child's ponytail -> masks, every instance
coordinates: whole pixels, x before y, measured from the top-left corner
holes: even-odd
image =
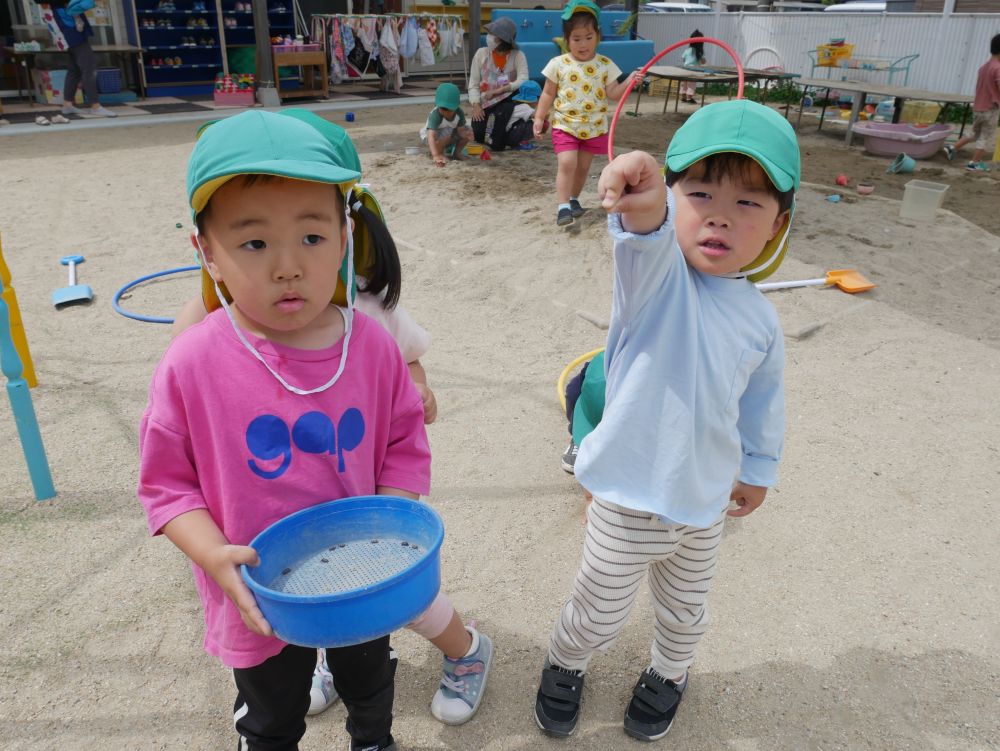
[[[368,237],[367,265],[362,274],[366,280],[358,285],[360,291],[377,296],[381,295],[381,304],[384,310],[392,310],[398,302],[401,290],[401,264],[396,246],[388,229],[377,212],[366,206],[362,200],[356,200],[352,197],[351,211],[357,221],[363,224]]]

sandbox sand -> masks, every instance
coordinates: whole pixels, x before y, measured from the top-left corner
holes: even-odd
[[[713,624],[701,645],[681,712],[662,749],[986,749],[999,747],[1000,547],[996,510],[1000,465],[1000,239],[975,224],[1000,231],[996,180],[971,176],[940,159],[920,164],[926,178],[952,184],[945,211],[928,223],[899,220],[897,198],[905,178],[879,177],[885,162],[804,130],[805,178],[789,256],[777,278],[812,278],[831,268],[856,267],[880,286],[860,296],[815,287],[771,294],[787,333],[788,433],[780,483],[757,514],[729,522],[711,603]],[[183,183],[193,124],[36,135],[1,141],[0,230],[42,384],[32,392],[59,496],[41,505],[34,500],[10,411],[0,405],[0,711],[4,749],[220,749],[233,747],[231,677],[201,649],[202,620],[187,561],[164,538],[149,539],[135,494],[138,426],[152,370],[167,341],[167,327],[126,320],[110,308],[114,290],[139,275],[191,263]],[[496,660],[484,707],[464,728],[443,727],[427,711],[439,674],[439,656],[430,645],[406,631],[393,638],[399,653],[395,730],[401,749],[639,749],[620,729],[632,683],[648,662],[650,615],[645,593],[617,645],[591,663],[581,726],[570,741],[547,740],[535,727],[532,704],[549,631],[574,575],[583,534],[580,490],[558,464],[567,434],[553,385],[566,362],[602,344],[610,303],[610,255],[603,214],[593,209],[568,231],[555,227],[551,147],[434,169],[424,157],[406,156],[426,108],[359,110],[352,130],[402,253],[405,305],[435,338],[425,363],[441,412],[430,433],[434,457],[432,504],[445,518],[444,585],[462,611],[496,640]],[[188,274],[145,286],[124,302],[135,312],[169,316],[197,287]],[[60,255],[85,254],[79,276],[98,296],[91,306],[54,311],[49,294],[66,283]],[[623,122],[618,144],[661,150],[678,119],[650,114]],[[346,747],[342,706],[310,720],[302,751]],[[838,171],[880,179],[875,198],[825,202]],[[593,207],[598,163],[583,200]]]

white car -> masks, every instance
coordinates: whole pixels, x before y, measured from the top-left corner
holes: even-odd
[[[708,6],[697,3],[679,2],[648,2],[639,6],[640,12],[658,12],[681,13],[713,13],[712,9]]]
[[[881,13],[887,10],[885,2],[866,2],[860,1],[858,2],[849,2],[825,7],[823,12],[877,12]]]

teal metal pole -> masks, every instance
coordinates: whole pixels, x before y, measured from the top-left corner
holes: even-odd
[[[10,316],[7,304],[0,296],[0,369],[7,378],[6,386],[20,440],[37,500],[46,500],[56,495],[47,458],[38,425],[28,384],[23,377],[23,369],[22,362],[14,345],[10,327]],[[0,280],[0,293],[3,289],[3,284]]]

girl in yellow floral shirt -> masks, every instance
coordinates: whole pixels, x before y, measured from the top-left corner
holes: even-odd
[[[627,90],[635,73],[623,74],[612,60],[596,52],[600,39],[598,6],[590,0],[572,0],[562,13],[564,38],[569,52],[551,59],[542,72],[546,80],[534,117],[534,134],[539,138],[545,130],[547,117],[552,109],[552,138],[558,166],[556,185],[558,203],[557,222],[559,226],[569,225],[585,211],[578,198],[586,180],[594,155],[608,152],[608,106]]]

